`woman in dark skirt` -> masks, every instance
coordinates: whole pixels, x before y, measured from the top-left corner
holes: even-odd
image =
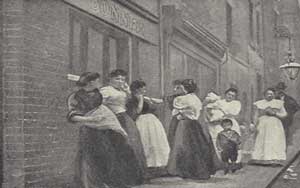
[[[216,165],[214,159],[216,154],[211,140],[206,137],[202,128],[198,120],[202,106],[200,99],[194,93],[197,88],[196,83],[191,79],[187,79],[182,81],[182,88],[186,95],[175,97],[173,104],[173,108],[172,115],[177,118],[178,122],[173,143],[171,150],[167,169],[169,174],[175,176],[179,176],[184,178],[197,179],[209,179],[211,175],[216,172]]]
[[[112,187],[121,188],[143,183],[142,173],[136,161],[135,155],[133,150],[128,143],[127,134],[123,129],[112,111],[102,104],[102,96],[97,88],[99,87],[99,80],[100,74],[88,72],[82,74],[77,84],[80,88],[79,90],[68,97],[68,102],[69,112],[67,117],[70,122],[81,124],[79,136],[80,137],[79,146],[79,150],[77,158],[77,168],[76,172],[77,182],[80,183],[83,188],[88,188],[93,187],[102,188]]]
[[[166,101],[168,102],[168,106],[171,111],[172,111],[174,107],[173,106],[174,99],[179,96],[184,95],[184,91],[183,91],[181,83],[183,81],[179,80],[174,80],[173,83],[174,90],[173,88],[174,94],[166,97]],[[178,119],[174,116],[173,116],[170,123],[168,131],[168,136],[167,134],[169,144],[171,148],[173,146],[175,134],[177,127],[178,123]]]
[[[161,122],[154,114],[157,105],[163,103],[163,100],[161,99],[152,98],[145,96],[146,92],[146,83],[141,80],[136,80],[131,83],[130,88],[132,95],[127,104],[127,111],[130,116],[134,119],[137,127],[141,136],[141,138],[148,168],[161,168],[167,165],[170,149],[165,130]]]
[[[130,88],[126,82],[127,72],[121,69],[115,69],[110,74],[110,79],[109,86],[104,87],[99,90],[103,96],[103,103],[109,107],[114,113],[117,117],[121,125],[128,135],[129,144],[134,150],[140,169],[145,173],[146,165],[146,160],[139,132],[134,121],[126,112],[126,105],[127,101],[131,95]]]

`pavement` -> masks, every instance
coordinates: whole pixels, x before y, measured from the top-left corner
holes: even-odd
[[[292,172],[290,171],[286,171],[281,174],[276,180],[277,181],[274,181],[270,187],[273,188],[299,188],[300,186],[300,157],[299,155],[295,161],[294,161],[290,167],[291,170],[292,168]]]
[[[287,159],[283,167],[267,167],[261,166],[247,165],[242,169],[232,174],[223,175],[223,172],[218,173],[208,180],[204,180],[198,181],[192,180],[182,179],[178,177],[164,177],[151,180],[149,184],[141,185],[135,187],[138,188],[187,188],[255,188],[261,188],[270,187],[270,183],[276,181],[281,173],[289,166],[294,159],[296,155],[300,152],[300,129],[295,129],[293,139],[293,144],[287,148]],[[295,115],[294,124],[295,127],[300,126],[300,113]],[[300,164],[299,166],[299,175],[300,173]],[[300,187],[298,183],[298,187]]]

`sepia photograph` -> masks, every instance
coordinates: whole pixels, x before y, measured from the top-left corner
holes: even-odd
[[[300,0],[0,0],[0,188],[300,188]]]

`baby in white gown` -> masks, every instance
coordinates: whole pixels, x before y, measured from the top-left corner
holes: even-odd
[[[221,120],[225,114],[222,110],[221,110],[219,101],[221,100],[221,97],[212,92],[209,92],[205,98],[205,102],[207,103],[206,108],[208,112],[208,117],[207,117],[209,122],[218,121],[216,120]]]

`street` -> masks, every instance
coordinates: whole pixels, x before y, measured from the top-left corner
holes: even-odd
[[[294,177],[290,178],[289,179],[285,177],[287,173],[283,173],[274,183],[271,187],[274,188],[298,188],[300,184],[300,180],[298,176],[299,173],[300,175],[300,157],[298,157],[292,164],[293,168],[292,168],[294,172],[292,172],[296,175]]]
[[[283,177],[284,173],[276,180],[274,180],[279,173],[285,168],[283,167],[269,167],[250,165],[245,165],[244,168],[232,174],[223,175],[223,172],[219,172],[210,179],[205,181],[199,181],[183,179],[176,177],[166,177],[154,179],[148,184],[135,187],[138,188],[174,188],[178,187],[183,188],[255,188],[264,188],[269,186],[270,182],[275,181],[276,183],[270,187],[275,188],[281,188],[285,187],[290,188],[298,188],[300,183],[300,179],[294,180],[284,180]],[[286,165],[297,154],[299,150],[300,138],[300,129],[297,129],[293,137],[293,144],[288,149],[287,153],[288,160],[287,158]],[[300,158],[293,163],[295,167],[295,172],[300,174]],[[295,117],[294,126],[300,124],[299,114]]]

